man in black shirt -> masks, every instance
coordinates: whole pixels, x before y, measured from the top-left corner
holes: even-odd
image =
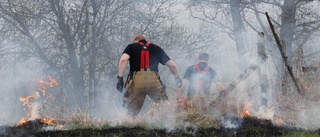
[[[183,78],[182,86],[178,89],[177,94],[177,100],[181,99],[182,101],[186,101],[185,99],[181,98],[181,95],[188,86],[187,97],[187,99],[190,101],[201,98],[197,101],[201,101],[202,103],[197,102],[193,102],[201,105],[198,105],[198,106],[201,111],[206,111],[207,107],[206,102],[206,97],[209,97],[211,93],[211,86],[213,82],[216,83],[219,90],[223,89],[222,83],[218,82],[217,75],[216,71],[211,68],[207,63],[209,56],[207,53],[204,52],[200,54],[198,59],[198,63],[188,67]],[[192,105],[196,107],[197,107],[197,105]],[[182,103],[183,105],[183,102],[179,102]]]
[[[119,64],[117,90],[121,92],[124,84],[123,80],[123,76],[128,62],[129,60],[130,68],[128,86],[128,90],[125,94],[124,98],[127,103],[128,114],[134,117],[138,115],[144,102],[146,95],[148,95],[151,99],[157,103],[164,100],[168,99],[165,89],[165,85],[161,82],[160,77],[158,71],[158,67],[159,63],[168,67],[175,78],[176,83],[180,88],[182,81],[179,77],[177,67],[174,61],[171,60],[162,48],[152,43],[146,41],[145,37],[141,35],[137,35],[134,40],[134,43],[128,45],[125,49],[120,59]]]

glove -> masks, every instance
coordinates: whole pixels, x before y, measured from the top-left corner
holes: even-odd
[[[116,87],[119,92],[121,93],[123,89],[124,84],[123,79],[123,77],[117,76],[117,81],[118,79]]]
[[[176,78],[175,77],[175,81],[178,87],[180,88],[182,85],[182,81],[179,76]]]

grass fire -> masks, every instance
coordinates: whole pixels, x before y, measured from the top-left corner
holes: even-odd
[[[229,137],[309,136],[320,136],[320,45],[320,0],[0,0],[0,137],[62,137],[66,136],[87,137],[199,137]]]
[[[93,118],[87,113],[82,111],[78,112],[70,112],[70,116],[61,115],[61,109],[55,105],[61,94],[59,86],[59,81],[55,78],[51,76],[46,79],[37,80],[35,83],[37,85],[34,92],[29,95],[19,98],[21,105],[25,107],[26,116],[22,117],[20,121],[14,126],[4,126],[2,135],[7,136],[100,136],[191,136],[275,136],[310,135],[316,136],[320,133],[316,130],[307,130],[288,125],[290,121],[284,121],[285,116],[276,115],[272,113],[274,108],[270,107],[264,107],[261,113],[261,108],[257,108],[256,102],[252,101],[245,101],[241,107],[228,102],[230,97],[225,97],[226,93],[232,96],[232,92],[226,90],[234,90],[234,87],[226,89],[222,91],[213,91],[219,94],[212,94],[208,97],[198,96],[191,99],[187,97],[183,97],[178,99],[172,98],[159,104],[155,103],[148,107],[152,108],[136,117],[132,118],[120,109],[118,113],[125,113],[111,118],[99,119]],[[175,91],[169,91],[169,96],[174,96]],[[227,98],[226,100],[216,100],[222,97]],[[202,104],[208,104],[207,108]]]
[[[48,101],[38,101],[42,99],[47,100],[52,100],[52,89],[59,84],[54,78],[50,77],[48,82],[42,80],[38,83],[39,90],[28,96],[20,98],[21,103],[29,109],[26,117],[21,118],[20,122],[15,126],[10,126],[2,127],[6,130],[1,135],[8,136],[81,136],[85,137],[90,136],[153,136],[288,136],[300,133],[315,135],[320,134],[316,132],[310,132],[306,133],[304,130],[286,126],[283,126],[284,122],[281,118],[274,120],[259,118],[250,113],[251,103],[245,103],[245,104],[241,112],[237,115],[229,115],[226,113],[219,116],[213,116],[216,114],[210,113],[217,109],[226,109],[218,106],[215,108],[211,108],[207,111],[202,111],[203,108],[196,106],[200,99],[189,100],[183,98],[174,103],[169,101],[163,105],[156,104],[155,108],[134,119],[130,118],[129,116],[121,117],[122,121],[114,125],[114,121],[120,120],[116,117],[112,119],[101,120],[90,118],[81,114],[76,114],[69,120],[56,117],[59,121],[54,118],[49,118],[43,113],[47,113],[51,111],[42,110],[41,107],[46,104],[41,104]],[[174,125],[163,125],[166,123],[170,123]],[[35,94],[40,91],[44,94]],[[163,111],[162,109],[166,109],[168,111]],[[51,85],[54,81],[55,85]],[[40,103],[36,105],[35,103]]]

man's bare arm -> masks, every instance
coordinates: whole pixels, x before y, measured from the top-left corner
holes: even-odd
[[[169,68],[171,72],[174,76],[176,78],[180,77],[179,76],[177,67],[174,61],[170,60],[166,62],[166,64]]]
[[[128,61],[130,57],[128,54],[124,53],[123,53],[119,61],[118,75],[119,77],[123,77],[124,73],[126,69],[126,67],[128,63]]]

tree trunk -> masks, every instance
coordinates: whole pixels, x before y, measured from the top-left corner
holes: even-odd
[[[232,19],[234,32],[236,45],[237,49],[237,55],[239,59],[239,64],[240,72],[244,71],[246,67],[247,64],[246,59],[244,55],[245,51],[246,51],[246,47],[244,43],[243,26],[244,28],[243,22],[241,16],[240,6],[241,0],[230,0],[231,15]]]
[[[259,69],[259,74],[261,93],[261,105],[264,107],[268,106],[267,105],[267,95],[268,83],[266,71],[266,67],[264,67],[260,66]],[[266,56],[266,50],[264,38],[264,33],[262,32],[261,31],[258,35],[258,44],[257,42],[258,50],[258,56],[261,58],[265,56]]]
[[[305,88],[303,76],[303,50],[302,46],[299,46],[297,50],[297,61],[296,59],[297,63],[297,79],[299,82],[300,85],[304,90]]]
[[[92,6],[94,11],[92,25],[92,50],[89,68],[89,97],[88,104],[89,106],[93,106],[95,104],[94,100],[95,102],[96,89],[95,85],[96,73],[96,67],[97,51],[96,47],[97,43],[97,28],[96,17],[97,9],[95,9],[96,6],[94,2],[93,1]]]
[[[283,40],[285,44],[282,45],[286,47],[283,47],[283,48],[287,57],[288,62],[290,66],[294,66],[293,63],[293,55],[292,46],[294,33],[295,27],[295,20],[296,10],[295,1],[293,0],[284,0],[284,3],[282,8],[281,19],[280,39],[281,40]],[[282,75],[282,91],[283,93],[288,95],[289,89],[290,84],[288,80],[288,71],[285,67],[285,65],[281,65],[282,67],[283,72]]]
[[[282,8],[281,19],[281,20],[280,39],[285,41],[286,45],[286,56],[288,57],[288,61],[290,66],[293,66],[293,53],[292,46],[294,34],[295,26],[296,18],[295,20],[296,12],[296,5],[294,0],[284,0],[284,3]]]
[[[78,63],[77,55],[75,46],[73,42],[74,38],[72,37],[71,30],[65,20],[63,8],[64,7],[60,5],[59,1],[50,1],[50,3],[52,10],[56,16],[59,28],[60,29],[62,33],[61,37],[64,39],[67,49],[68,57],[68,61],[70,62],[70,66],[69,71],[71,75],[71,84],[72,92],[74,93],[75,97],[74,99],[76,103],[75,106],[76,107],[82,110],[83,109],[85,108],[84,102],[85,98],[84,93],[84,86],[83,75],[80,67]]]
[[[272,38],[272,36],[266,34],[268,34],[267,28],[265,27],[263,22],[261,18],[257,8],[255,4],[253,6],[258,23],[259,21],[260,26],[263,31],[264,37],[266,41],[263,42],[265,42],[264,45],[265,43],[266,52],[271,53],[272,53],[272,51],[278,50],[276,45],[274,46],[273,47],[273,43],[267,42],[270,41]],[[277,69],[278,68],[282,68],[283,61],[281,60],[279,60],[277,56],[273,55],[274,56],[269,56],[270,61],[274,63]],[[275,79],[275,83],[276,83],[273,88],[276,91],[280,91],[282,87],[281,83],[282,79],[277,77]],[[276,76],[282,75],[282,72],[280,71],[276,71],[274,72]],[[268,69],[270,69],[269,67]]]

